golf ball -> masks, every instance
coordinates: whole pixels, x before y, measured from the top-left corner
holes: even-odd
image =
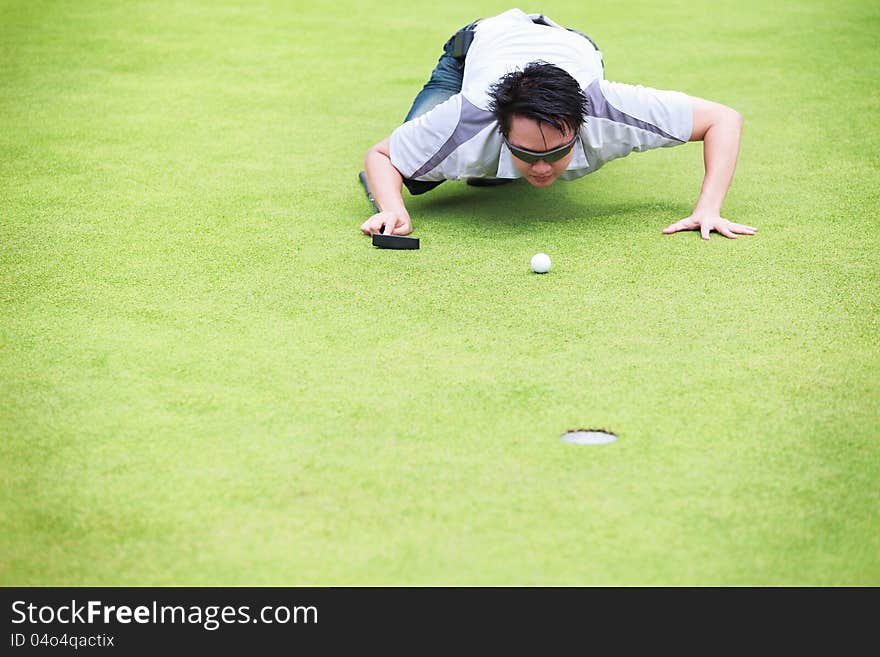
[[[537,273],[544,273],[548,272],[551,266],[551,260],[549,256],[543,253],[538,253],[532,257],[530,265],[533,271]]]

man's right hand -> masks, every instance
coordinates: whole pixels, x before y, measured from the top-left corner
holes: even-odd
[[[361,225],[360,229],[364,234],[369,235],[380,233],[384,234],[401,235],[409,235],[412,231],[412,224],[409,216],[390,211],[382,211],[372,216]]]

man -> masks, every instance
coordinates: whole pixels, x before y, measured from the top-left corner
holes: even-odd
[[[473,186],[499,185],[524,177],[533,187],[549,187],[556,179],[572,180],[597,170],[606,162],[633,152],[678,145],[691,141],[704,141],[705,177],[693,214],[668,226],[662,233],[699,229],[705,240],[712,229],[729,238],[756,233],[754,227],[733,223],[719,215],[736,166],[742,125],[741,115],[726,106],[680,93],[604,81],[602,54],[588,36],[560,26],[542,15],[528,15],[514,8],[495,17],[474,22],[451,37],[430,79],[413,103],[403,125],[365,154],[365,174],[380,211],[362,224],[361,232],[405,235],[412,232],[412,222],[401,195],[405,184],[412,195],[424,193],[445,181],[464,178]]]

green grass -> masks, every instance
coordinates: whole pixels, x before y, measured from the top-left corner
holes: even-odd
[[[878,9],[875,2],[640,2],[636,4],[551,2],[540,10],[593,36],[605,52],[607,79],[676,89],[734,106],[746,117],[742,153],[723,216],[759,227],[757,236],[701,241],[697,233],[661,236],[664,226],[689,214],[700,188],[703,158],[700,144],[630,156],[584,179],[540,191],[523,184],[480,190],[452,183],[408,202],[423,249],[415,253],[374,250],[357,230],[369,210],[356,179],[365,150],[397,126],[454,28],[510,5],[378,3],[80,2],[0,2],[0,495],[0,585],[512,585],[880,585],[880,347],[878,333]],[[576,447],[559,441],[562,431],[579,426],[606,426],[622,436],[612,446]],[[529,273],[529,257],[542,250],[555,262],[546,277]]]

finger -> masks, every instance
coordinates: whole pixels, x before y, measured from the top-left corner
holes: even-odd
[[[396,220],[390,220],[385,222],[384,229],[382,232],[383,234],[388,235],[394,234],[394,230],[396,227]]]
[[[394,228],[393,234],[398,235],[407,235],[413,231],[410,226],[406,224],[399,224]]]
[[[745,225],[735,223],[731,222],[730,225],[731,228],[734,232],[742,234],[754,234],[757,229],[753,227]]]
[[[683,219],[669,225],[667,228],[662,231],[664,234],[668,234],[676,232],[683,230],[688,230],[693,227],[688,225],[689,221],[687,219]]]
[[[703,240],[708,240],[710,239],[709,235],[711,228],[709,224],[703,224],[700,229],[701,231],[701,236]]]
[[[715,230],[724,236],[732,239],[736,239],[736,236],[732,230],[727,226],[720,225],[715,227]]]
[[[378,217],[370,218],[368,229],[370,234],[380,233],[382,229],[383,223],[382,219]]]

